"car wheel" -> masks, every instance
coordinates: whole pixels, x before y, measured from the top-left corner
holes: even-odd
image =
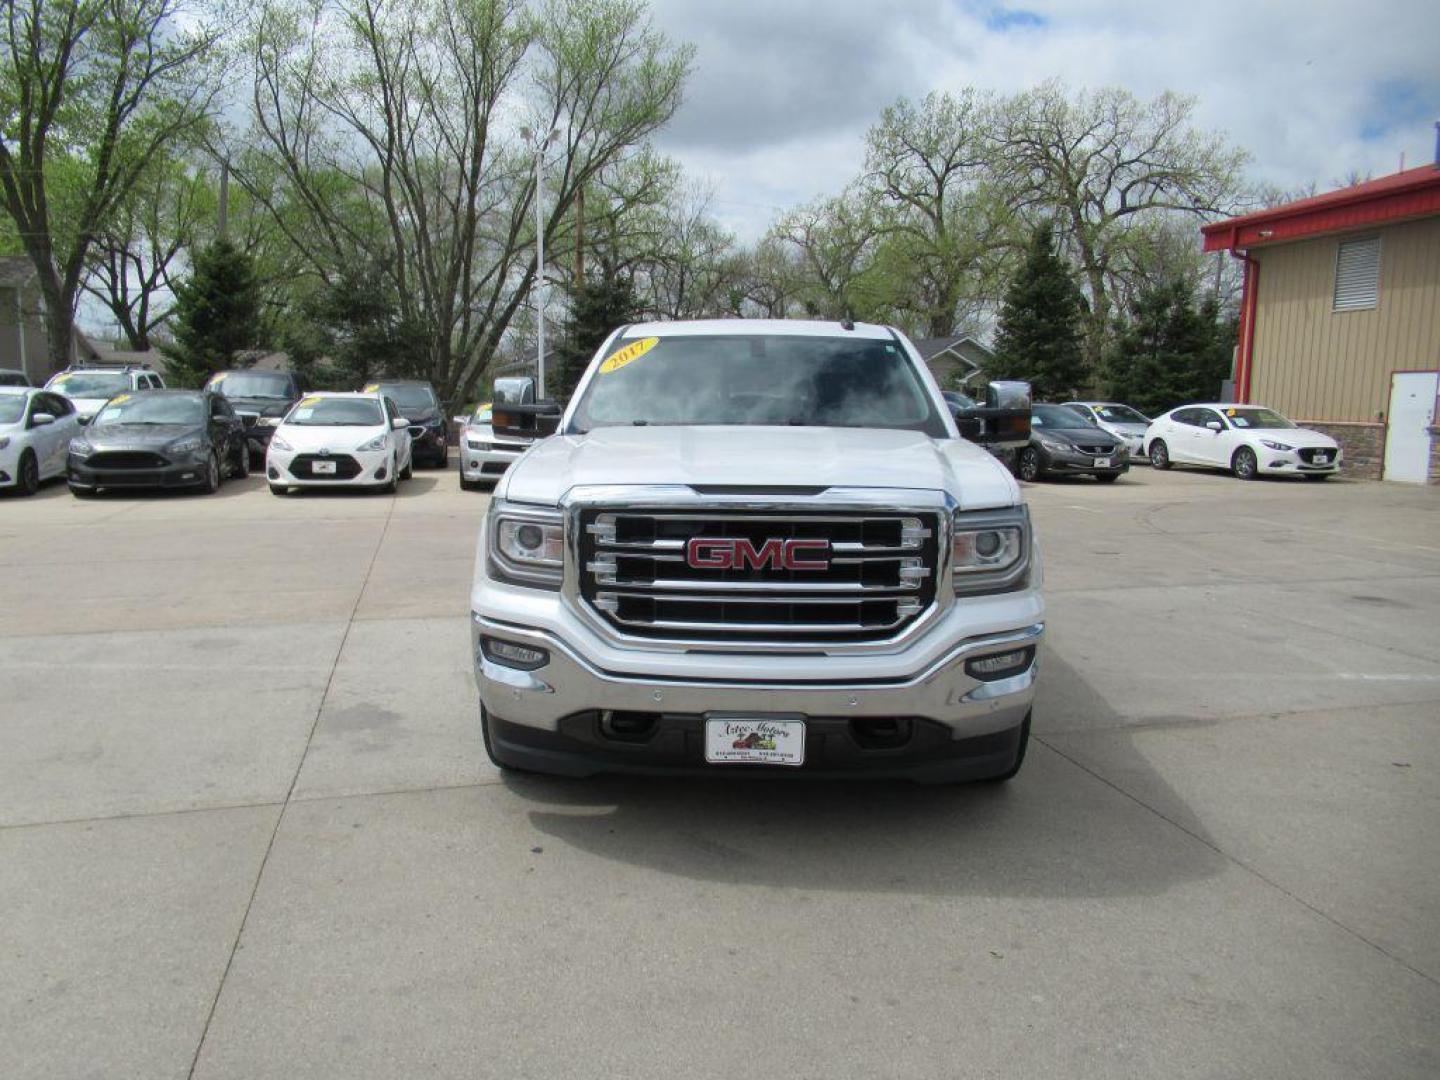
[[[23,496],[33,496],[38,491],[40,484],[38,461],[33,451],[28,449],[21,456],[17,472],[17,490]]]
[[[1255,453],[1249,447],[1240,447],[1233,456],[1231,466],[1235,476],[1242,480],[1255,480],[1258,475],[1258,463]]]
[[[1110,473],[1108,474],[1096,474],[1095,478],[1098,482],[1105,483],[1112,483],[1118,480],[1120,475],[1119,473]]]
[[[1320,482],[1328,480],[1332,474],[1328,473],[1324,473],[1322,474],[1303,474],[1306,481]]]
[[[1040,479],[1043,473],[1038,453],[1033,447],[1026,447],[1020,451],[1017,462],[1017,472],[1020,479],[1029,482],[1034,482]]]
[[[398,475],[397,468],[398,464],[397,459],[392,458],[388,472],[388,480],[382,485],[381,490],[384,494],[391,495],[395,494],[398,488]]]
[[[211,494],[217,491],[221,484],[221,470],[217,454],[212,450],[207,460],[204,478],[201,485],[201,491],[205,494]]]
[[[1004,771],[986,779],[990,783],[1002,783],[1010,780],[1016,776],[1022,767],[1029,741],[1032,718],[1032,713],[1028,711],[1021,725],[1019,741],[1014,762],[1011,766]]]
[[[270,492],[277,497],[286,497],[289,493],[289,488],[285,486],[271,483],[269,486]]]
[[[398,478],[400,480],[410,480],[413,475],[414,462],[412,457],[411,462],[408,462],[404,470],[399,473]]]
[[[1168,453],[1168,448],[1162,439],[1156,439],[1151,445],[1149,451],[1149,460],[1152,467],[1158,470],[1163,470],[1171,467],[1171,462]]]

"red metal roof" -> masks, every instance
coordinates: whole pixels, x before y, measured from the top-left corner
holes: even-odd
[[[1440,213],[1440,166],[1427,164],[1367,182],[1202,227],[1205,251],[1246,249]]]

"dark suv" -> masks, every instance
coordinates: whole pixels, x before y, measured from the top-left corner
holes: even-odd
[[[448,466],[447,430],[442,407],[431,383],[426,380],[374,380],[364,386],[363,392],[380,394],[392,400],[399,415],[410,421],[414,464],[444,468]]]
[[[230,404],[243,422],[252,467],[262,467],[272,433],[290,407],[312,388],[303,377],[293,373],[249,370],[233,370],[214,373],[204,386],[207,391],[223,396]]]

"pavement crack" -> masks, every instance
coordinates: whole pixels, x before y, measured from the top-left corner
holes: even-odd
[[[1384,947],[1242,860],[1228,853],[1212,841],[1196,832],[1041,737],[1032,734],[1032,738],[1069,763],[1206,847],[1225,860],[1306,909],[1318,917],[1435,987],[1440,988],[1440,980]]]
[[[187,1080],[193,1080],[206,1041],[250,916],[267,865],[286,812],[291,802],[332,687],[348,638],[394,517],[396,499],[392,495],[385,519],[335,652],[323,692],[318,703],[303,747],[261,859],[238,927],[205,1019],[187,1075]]]

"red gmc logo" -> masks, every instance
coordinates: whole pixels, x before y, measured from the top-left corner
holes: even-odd
[[[828,570],[829,542],[825,540],[771,539],[764,541],[758,549],[749,539],[709,538],[691,538],[686,545],[687,565],[699,569],[754,569],[819,571]],[[826,558],[805,558],[806,553],[821,554]]]

